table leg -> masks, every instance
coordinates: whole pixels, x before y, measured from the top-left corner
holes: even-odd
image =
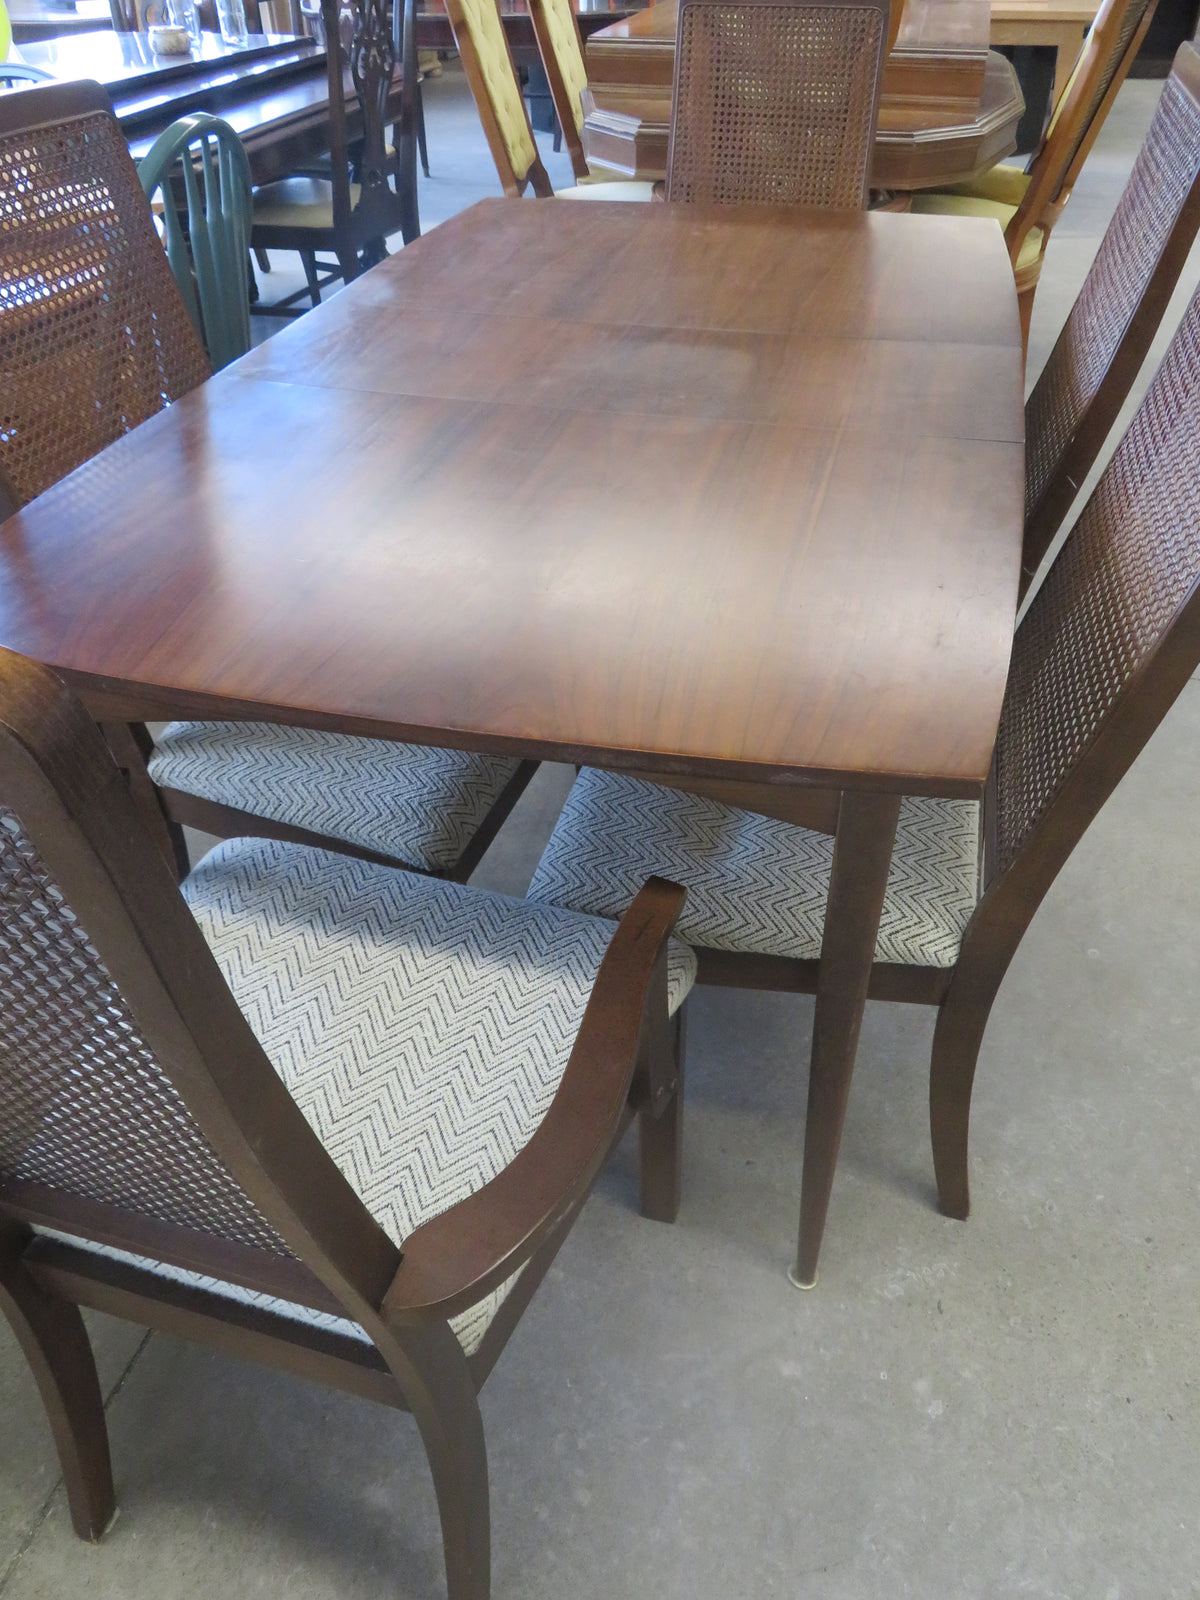
[[[1077,25],[1071,25],[1064,29],[1057,42],[1052,107],[1057,105],[1068,83],[1087,30]]]
[[[894,840],[900,797],[892,794],[844,792],[840,804],[816,995],[802,1180],[798,1253],[790,1277],[797,1287],[813,1287],[841,1136]]]

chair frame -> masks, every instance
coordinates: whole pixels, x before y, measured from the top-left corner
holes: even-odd
[[[473,95],[484,134],[506,196],[517,199],[530,187],[537,198],[551,198],[555,191],[537,149],[510,44],[497,12],[497,24],[535,155],[524,177],[517,177],[492,100],[469,22],[460,0],[446,0],[446,11],[464,72]]]
[[[737,0],[738,6],[750,10],[759,6],[781,11],[793,8],[799,10],[836,10],[877,11],[880,19],[879,42],[870,104],[869,123],[872,130],[876,129],[884,65],[893,36],[893,23],[898,33],[899,15],[891,0]],[[681,41],[687,14],[710,9],[727,9],[731,0],[680,0],[676,36],[671,118],[665,186],[665,199],[679,201],[678,187],[682,181],[678,143],[678,135],[681,118],[681,83],[685,65]],[[863,169],[857,209],[865,209],[869,201],[872,140]]]
[[[44,84],[56,81],[51,74],[38,67],[29,65],[21,61],[9,59],[0,62],[0,82],[7,83],[10,87],[17,83]]]
[[[528,0],[530,17],[543,67],[548,81],[551,97],[562,138],[566,145],[576,180],[581,182],[591,175],[575,118],[575,110],[552,35],[549,13],[549,0]],[[586,69],[586,61],[583,42],[574,8],[568,4],[574,37]]]
[[[1023,339],[1027,347],[1034,296],[1051,231],[1065,207],[1077,178],[1140,48],[1155,12],[1159,0],[1149,0],[1123,51],[1115,57],[1128,8],[1138,0],[1104,0],[1088,34],[1049,133],[1029,165],[1029,185],[1005,231],[1005,241],[1016,278]],[[1023,245],[1034,226],[1042,230],[1041,249],[1035,262],[1018,271],[1017,264]],[[1111,62],[1113,70],[1105,91],[1093,109],[1091,104]]]
[[[415,1230],[399,1251],[349,1186],[284,1088],[236,1003],[184,900],[138,821],[120,774],[80,703],[46,667],[0,651],[0,791],[90,936],[161,1066],[217,1157],[292,1255],[283,1256],[0,1174],[0,1303],[32,1367],[54,1432],[76,1532],[97,1540],[113,1516],[114,1496],[100,1384],[78,1307],[97,1309],[412,1412],[426,1446],[441,1516],[450,1600],[485,1600],[489,1590],[488,1482],[477,1392],[572,1224],[606,1159],[634,1116],[640,1118],[643,1214],[672,1221],[678,1208],[682,1017],[667,1016],[667,943],[685,893],[652,879],[619,924],[601,966],[559,1089],[542,1124],[515,1160],[488,1185]],[[370,1335],[371,1345],[163,1279],[158,1275],[34,1233],[34,1225],[50,1227],[351,1319]],[[525,1265],[476,1353],[466,1356],[448,1323]]]
[[[161,192],[167,255],[182,297],[205,343],[215,372],[250,349],[251,338],[246,260],[250,230],[252,179],[248,160],[237,133],[224,120],[206,113],[196,113],[175,121],[158,137],[137,168],[148,201]]]
[[[1190,185],[1140,295],[1108,357],[1106,368],[1035,504],[1027,511],[1023,546],[1020,597],[1024,597],[1056,535],[1106,441],[1153,341],[1200,227],[1200,157],[1193,156],[1193,173]],[[1025,409],[1028,417],[1044,385],[1052,385],[1060,371],[1074,367],[1076,333],[1071,313]],[[1200,111],[1200,55],[1193,44],[1185,41],[1176,52],[1169,80]],[[1136,165],[1111,227],[1116,225],[1139,173]],[[1104,251],[1104,244],[1089,274],[1096,271]],[[1146,191],[1146,204],[1155,198]]]
[[[255,251],[273,249],[298,251],[305,266],[307,288],[272,304],[255,302],[255,314],[297,315],[294,302],[306,293],[317,305],[321,286],[339,277],[348,282],[387,255],[385,236],[399,230],[406,244],[420,236],[416,181],[416,123],[417,69],[414,0],[389,7],[389,0],[354,0],[355,33],[348,51],[342,46],[339,0],[320,0],[325,39],[330,123],[330,181],[332,188],[332,227],[323,228],[294,224],[253,224],[250,242]],[[363,116],[364,131],[357,165],[359,201],[352,203],[345,87],[345,71],[350,70]],[[401,65],[401,107],[393,123],[397,131],[395,161],[388,161],[385,129],[396,61]],[[318,250],[334,253],[338,270],[319,281],[314,258]]]

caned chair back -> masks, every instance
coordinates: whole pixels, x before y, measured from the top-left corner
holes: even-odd
[[[514,62],[500,16],[497,0],[447,0],[447,12],[465,73],[477,106],[483,130],[505,194],[516,197],[531,186],[536,196],[549,196],[553,190],[537,149]]]
[[[137,823],[125,781],[81,706],[45,668],[0,650],[0,1217],[37,1222],[192,1270],[304,1297],[308,1262],[329,1290],[381,1294],[395,1270],[399,1255],[329,1158],[272,1068],[230,993],[167,867]]]
[[[13,510],[209,376],[209,363],[169,267],[125,141],[103,88],[93,82],[41,86],[0,97],[0,382],[4,419],[0,434],[0,495]]]
[[[229,124],[204,112],[177,121],[161,134],[139,165],[139,179],[149,200],[160,195],[168,259],[185,304],[205,341],[214,370],[218,370],[250,348],[250,333],[247,258],[251,213],[251,173],[240,139]]]
[[[1046,888],[1200,662],[1200,293],[1192,301],[1142,405],[1017,630],[995,756],[993,783],[986,812],[987,858],[985,895],[964,944],[960,965],[968,958],[975,924],[991,922],[1014,947]]]
[[[882,69],[890,22],[889,0],[680,0],[666,191],[667,200],[711,204],[758,204],[861,210],[867,201]]]
[[[1044,139],[1030,167],[1028,188],[1005,232],[1011,261],[1016,263],[1031,227],[1050,229],[1067,199],[1138,51],[1156,9],[1157,0],[1102,0],[1065,90],[1056,105]]]
[[[570,157],[575,177],[582,179],[590,174],[583,148],[581,134],[584,117],[582,96],[588,82],[581,35],[571,0],[529,0],[529,11],[555,110]]]
[[[1149,348],[1200,225],[1200,55],[1191,43],[1181,45],[1134,169],[1088,275],[1026,406],[1026,521],[1021,592],[1029,585],[1112,427]]]

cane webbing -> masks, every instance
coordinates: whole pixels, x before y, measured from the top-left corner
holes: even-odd
[[[22,504],[208,376],[209,363],[172,277],[119,125],[109,112],[93,112],[0,135],[0,471]],[[33,121],[45,90],[21,91]]]

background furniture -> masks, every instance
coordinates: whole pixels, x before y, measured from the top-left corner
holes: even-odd
[[[4,225],[0,232],[0,274],[21,291],[9,293],[0,312],[6,421],[0,440],[0,495],[6,512],[30,500],[203,381],[210,368],[154,228],[148,203],[102,88],[85,82],[32,88],[0,97],[0,181]],[[528,761],[266,726],[173,722],[152,745],[140,720],[117,716],[106,730],[139,798],[145,820],[181,871],[187,867],[180,833],[165,826],[160,801],[175,825],[187,823],[220,836],[253,833],[308,843],[447,876],[468,876],[535,769]],[[174,501],[178,463],[159,458],[145,476],[155,486],[160,527]],[[37,152],[39,185],[29,184],[30,151]],[[107,564],[118,548],[99,541],[95,551]],[[67,197],[48,210],[43,203],[47,190]],[[160,791],[152,790],[143,767],[148,757]],[[208,548],[211,527],[196,547]]]
[[[882,67],[890,19],[890,0],[679,0],[666,191],[668,201],[713,204],[803,205],[827,208],[864,208],[867,202]]]
[[[453,218],[152,421],[141,434],[28,507],[0,532],[0,642],[55,664],[103,717],[242,717],[613,766],[811,827],[837,828],[811,1069],[835,1107],[854,1059],[900,794],[978,800],[987,777],[1011,651],[1023,515],[1022,360],[1011,270],[997,229],[980,221],[852,212],[743,212],[663,205],[549,205],[495,199]],[[807,1169],[806,1250],[816,1256],[833,1167]],[[35,574],[55,572],[55,608],[47,612]],[[161,518],[162,471],[170,469],[172,516]],[[88,504],[86,544],[76,509]]]
[[[320,302],[316,252],[333,252],[338,266],[331,276],[349,280],[386,254],[385,236],[399,231],[407,244],[420,233],[416,181],[416,126],[417,62],[413,35],[413,0],[391,5],[385,0],[321,0],[327,60],[330,165],[328,178],[293,176],[259,188],[254,197],[251,241],[255,249],[298,250],[313,306]],[[348,66],[362,117],[362,137],[352,178],[344,78]],[[401,74],[401,100],[398,113],[391,111],[393,76],[398,62]],[[290,311],[295,295],[269,306],[259,304],[258,311]],[[391,119],[396,122],[396,144],[390,156],[386,128]]]
[[[1051,230],[1069,199],[1073,186],[1133,61],[1158,0],[1103,0],[1062,99],[1056,107],[1042,144],[1025,174],[1004,166],[950,192],[914,195],[911,209],[923,213],[993,216],[1003,226],[1017,285],[1024,340],[1028,339],[1034,296]]]
[[[185,305],[202,335],[213,369],[218,370],[250,348],[249,300],[246,264],[251,214],[251,179],[249,166],[236,133],[220,119],[201,113],[180,120],[161,135],[137,169],[142,188],[152,203],[158,195],[162,213],[168,259]]]
[[[1015,131],[1024,103],[1010,64],[988,49],[989,9],[987,0],[908,0],[895,44],[885,63],[871,183],[880,190],[906,190],[953,181],[987,169],[1015,148]],[[661,0],[655,6],[592,34],[586,46],[588,77],[582,138],[587,159],[638,178],[660,180],[666,172],[677,17],[676,0]]]
[[[1099,8],[1099,0],[991,0],[990,42],[995,46],[1047,46],[1055,50],[1055,59],[1051,103],[1055,105],[1064,92],[1088,29],[1091,25]]]
[[[490,1552],[487,1461],[476,1394],[634,1111],[651,1126],[644,1208],[672,1220],[677,1193],[672,1144],[679,1087],[678,1028],[667,1014],[685,996],[695,961],[667,938],[683,894],[669,884],[649,885],[634,918],[619,928],[285,844],[237,839],[217,848],[179,891],[137,819],[120,776],[83,708],[43,667],[0,653],[0,924],[4,997],[0,1023],[0,1304],[36,1376],[56,1439],[75,1531],[95,1541],[113,1518],[114,1498],[103,1405],[80,1306],[93,1307],[408,1410],[420,1429],[438,1497],[450,1600],[487,1600]],[[449,1042],[436,1021],[452,1003],[457,1027]]]

